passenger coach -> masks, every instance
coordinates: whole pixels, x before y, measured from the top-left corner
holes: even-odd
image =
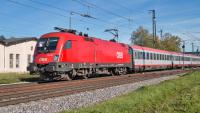
[[[136,45],[132,46],[134,53],[134,62],[135,70],[138,71],[150,70],[159,69],[167,69],[180,68],[184,66],[184,67],[195,66],[200,66],[200,57],[198,56],[193,55],[189,54],[185,54],[176,52],[173,52],[162,50],[150,48]]]

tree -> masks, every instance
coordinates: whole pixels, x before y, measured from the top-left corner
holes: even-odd
[[[181,38],[177,36],[173,35],[169,33],[165,33],[164,35],[164,39],[161,41],[162,45],[162,48],[161,49],[172,51],[180,52],[181,50]]]
[[[141,26],[135,31],[133,31],[132,35],[130,41],[131,39],[131,44],[134,44],[142,46],[149,47],[153,48],[153,37],[149,32],[149,31]],[[160,46],[160,42],[158,37],[156,37],[155,40],[155,48],[159,48]]]
[[[165,50],[174,51],[178,52],[181,51],[180,44],[181,46],[181,38],[177,36],[175,36],[169,33],[165,33],[164,35],[164,39],[161,40],[160,38],[156,36],[154,40],[152,34],[149,33],[149,31],[141,26],[135,31],[133,31],[130,39],[131,40],[131,44],[132,44],[148,47],[159,49]],[[155,47],[153,47],[154,43],[155,40]]]
[[[148,42],[147,40],[151,37],[149,37],[149,33],[148,30],[144,29],[141,25],[136,31],[133,31],[131,38],[131,42],[132,44],[141,45],[142,46],[147,45],[147,41]]]
[[[3,40],[5,40],[5,37],[2,35],[0,35],[0,39]]]

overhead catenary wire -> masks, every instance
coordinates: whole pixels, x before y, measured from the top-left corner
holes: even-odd
[[[62,11],[69,13],[75,12],[73,11],[67,10],[63,8],[57,7],[53,5],[41,2],[33,0],[28,0],[35,3],[41,5],[56,9]],[[114,25],[115,28],[115,25],[114,24],[116,23],[110,22],[105,21],[107,20],[103,20],[95,17],[94,16],[95,20],[105,23],[104,24],[106,23],[110,25],[110,24],[113,25]],[[116,26],[121,27],[126,26],[125,24],[121,25],[116,25]],[[89,5],[80,2],[79,3],[83,5],[87,6]],[[94,7],[92,5],[89,7]],[[82,13],[78,12],[76,12],[80,14]],[[71,0],[74,1],[76,0]],[[104,27],[106,27],[105,25]]]
[[[7,0],[7,2],[9,2],[13,4],[17,4],[16,5],[25,7],[34,9],[47,13],[52,15],[61,17],[65,18],[68,17],[68,16],[61,13],[55,12],[56,11],[51,11],[47,9],[40,8],[32,5],[26,4],[28,3],[23,3],[19,1],[11,0]],[[99,24],[91,22],[85,21],[81,19],[72,18],[75,20],[86,23],[96,26],[99,26],[107,28],[107,26],[103,24]],[[60,11],[62,8],[59,8]],[[122,32],[120,31],[120,33],[124,33]],[[57,8],[56,6],[55,8]]]
[[[74,0],[72,1],[74,1],[81,4],[86,3],[99,9],[100,9],[100,10],[112,15],[120,18],[123,19],[130,21],[134,21],[132,19],[122,16],[118,14],[114,13],[113,12],[99,6],[97,6],[97,5],[86,1]]]
[[[7,2],[8,2],[21,6],[29,8],[37,9],[38,10],[52,15],[61,17],[65,18],[69,16],[64,15],[54,12],[48,10],[44,10],[41,8],[40,8],[33,6],[30,7],[30,5],[27,5],[27,4],[16,1],[11,0],[7,0]],[[86,21],[79,19],[74,18],[72,19],[83,23],[85,23],[90,24],[95,26],[104,27],[105,27],[105,25],[99,24],[94,23]],[[32,23],[31,21],[30,23]]]
[[[17,1],[11,0],[6,0],[11,3],[12,3],[26,7],[33,8],[34,9],[43,11],[47,13],[52,14],[59,16],[66,17],[65,15],[55,12],[44,9],[37,7],[27,4]]]
[[[9,2],[22,6],[39,10],[50,14],[53,15],[59,16],[62,17],[67,18],[68,16],[55,12],[54,12],[44,9],[36,7],[26,4],[16,1],[10,0],[6,0]],[[93,25],[101,26],[101,27],[104,25],[97,24],[90,22],[78,19],[74,18],[76,20],[81,21],[79,22],[89,23]],[[31,6],[32,7],[30,7],[30,6]]]
[[[131,30],[132,29],[131,24],[133,23],[133,19],[119,15],[120,14],[113,13],[113,12],[99,6],[97,6],[97,5],[90,2],[85,1],[81,0],[71,0],[74,1],[80,4],[85,6],[90,5],[90,6],[95,8],[96,7],[98,9],[100,9],[100,11],[103,11],[107,13],[108,14],[115,16],[119,18],[124,19],[129,22],[127,23],[129,24],[123,24],[117,25],[113,28],[120,27],[125,27],[123,28],[126,29]],[[106,21],[102,20],[100,20],[104,22]],[[129,26],[127,27],[124,26]]]
[[[63,8],[58,7],[50,4],[39,1],[32,0],[28,0],[36,4],[42,5],[48,7],[56,9],[63,12],[70,13],[74,12],[77,13],[82,14],[80,12],[76,11],[67,10]],[[105,23],[109,25],[114,25],[117,23],[109,22],[107,21],[99,18],[93,17],[93,19],[94,19],[105,24]],[[89,5],[84,4],[80,2],[81,5],[87,6]],[[71,0],[73,1],[75,0]],[[92,7],[91,5],[90,7]]]

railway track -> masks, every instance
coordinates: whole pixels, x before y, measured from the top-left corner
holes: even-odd
[[[147,72],[143,74],[139,73],[135,74],[131,74],[122,76],[116,76],[106,77],[94,78],[86,80],[63,81],[61,82],[40,83],[20,84],[16,85],[0,86],[0,107],[5,106],[33,101],[40,100],[48,98],[56,97],[73,94],[76,93],[98,89],[125,84],[132,83],[145,80],[161,77],[177,74],[180,74],[185,73],[191,71],[191,70],[169,70],[167,71]]]

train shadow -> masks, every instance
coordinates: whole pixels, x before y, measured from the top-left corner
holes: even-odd
[[[19,77],[20,81],[27,82],[34,82],[39,84],[46,83],[53,83],[60,82],[64,82],[68,81],[68,80],[41,80],[39,76],[34,76],[36,77],[26,78],[20,78]],[[96,74],[95,76],[89,77],[87,78],[90,79],[91,79],[103,77],[108,77],[112,75],[106,74]],[[83,80],[88,80],[86,79],[81,76],[76,76],[73,80],[69,80],[70,81]]]
[[[31,78],[20,78],[19,77],[20,81],[27,82],[39,82],[40,80],[40,78],[38,77],[33,77]]]

